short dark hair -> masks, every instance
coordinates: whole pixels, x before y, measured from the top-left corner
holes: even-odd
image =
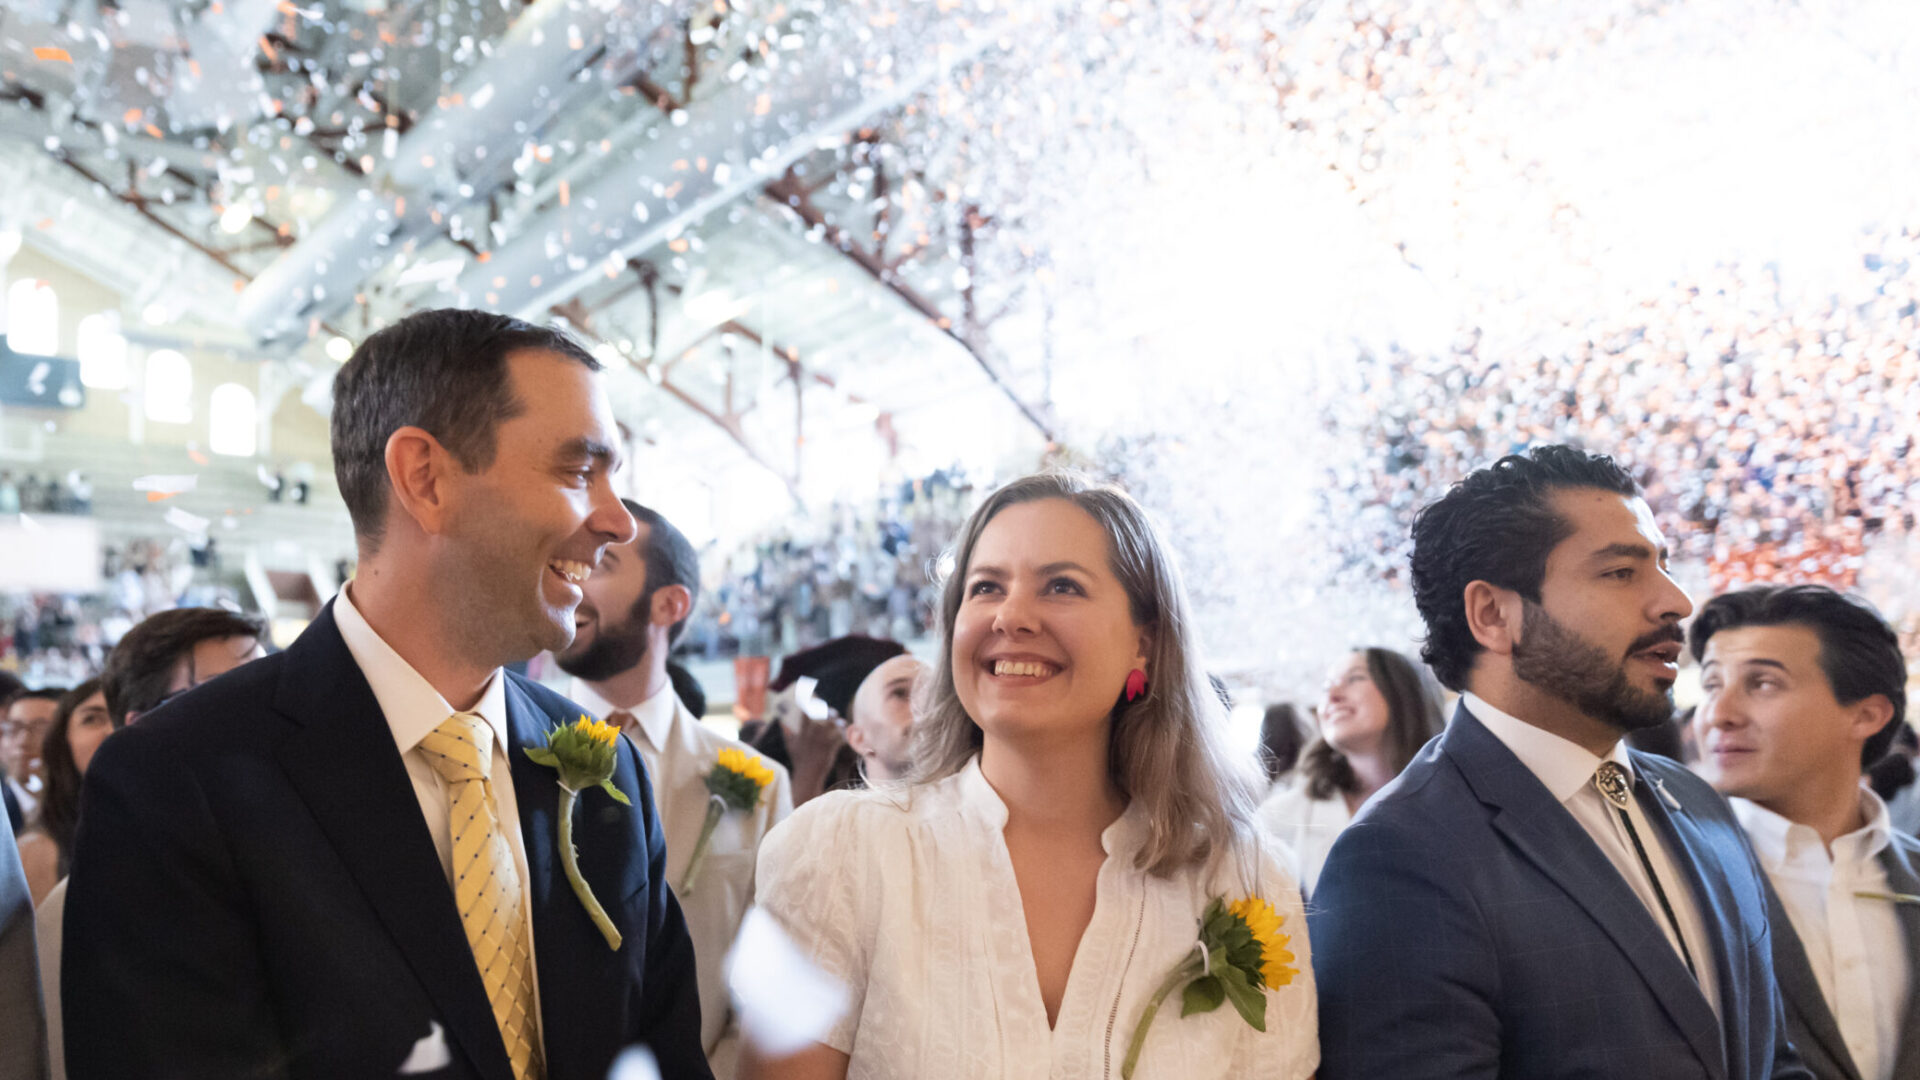
[[[1464,590],[1469,583],[1481,579],[1538,604],[1549,553],[1574,532],[1571,523],[1553,506],[1550,495],[1560,490],[1588,488],[1636,497],[1642,493],[1634,478],[1610,457],[1562,445],[1545,445],[1507,456],[1455,483],[1445,495],[1419,512],[1412,528],[1411,576],[1415,601],[1427,629],[1421,654],[1443,686],[1464,692],[1468,675],[1482,647],[1474,637],[1466,616]]]
[[[1362,649],[1370,678],[1384,699],[1389,711],[1383,742],[1395,776],[1405,769],[1425,744],[1442,731],[1444,725],[1439,698],[1413,660],[1395,651],[1378,646]],[[1322,737],[1316,736],[1306,749],[1298,766],[1311,799],[1328,799],[1336,793],[1356,793],[1360,784],[1347,758]]]
[[[1886,696],[1894,707],[1890,722],[1862,745],[1861,769],[1866,770],[1885,756],[1905,720],[1907,667],[1896,633],[1868,602],[1819,584],[1756,586],[1716,596],[1705,605],[1690,628],[1689,649],[1696,662],[1702,660],[1708,642],[1717,632],[1747,626],[1799,625],[1814,631],[1819,640],[1819,664],[1834,696],[1842,705],[1852,705],[1876,694]]]
[[[44,700],[57,702],[68,692],[67,688],[54,686],[37,688],[23,689],[9,696],[5,702],[5,708],[10,709],[13,704],[25,700]]]
[[[640,549],[646,570],[646,590],[640,601],[644,604],[658,588],[670,585],[681,585],[689,591],[691,601],[697,601],[700,589],[698,556],[693,546],[680,530],[656,511],[629,499],[622,499],[623,503],[639,524],[648,526],[647,540]],[[675,623],[669,630],[669,647],[679,641],[692,617],[692,605],[690,601],[688,616]]]
[[[500,314],[458,309],[437,309],[412,314],[366,338],[334,378],[331,441],[337,482],[359,537],[376,545],[385,530],[389,487],[385,459],[387,441],[400,427],[417,426],[434,435],[469,473],[490,467],[496,454],[496,426],[524,410],[507,374],[507,358],[514,352],[534,349],[557,353],[598,372],[603,365],[563,329],[538,326]]]
[[[1307,733],[1295,706],[1289,703],[1270,704],[1264,711],[1261,730],[1259,757],[1265,776],[1269,782],[1276,782],[1295,769],[1307,740]]]
[[[221,608],[197,607],[172,609],[156,613],[130,629],[109,654],[100,679],[111,722],[116,729],[125,725],[129,716],[155,709],[168,695],[175,666],[202,641],[249,635],[264,644],[268,642],[267,628],[262,618]]]

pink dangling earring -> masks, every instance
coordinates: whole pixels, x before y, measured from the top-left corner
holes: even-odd
[[[1129,703],[1137,699],[1147,690],[1147,675],[1142,669],[1134,668],[1129,672],[1125,684],[1125,698]]]

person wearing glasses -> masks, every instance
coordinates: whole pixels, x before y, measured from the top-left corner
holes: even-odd
[[[6,786],[20,809],[24,825],[30,825],[37,817],[40,801],[44,795],[44,768],[42,748],[58,702],[66,690],[59,686],[17,691],[0,708],[0,767],[4,767]]]

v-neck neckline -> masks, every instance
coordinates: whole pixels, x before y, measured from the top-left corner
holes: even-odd
[[[980,771],[977,758],[967,766],[962,781],[963,800],[988,838],[988,874],[1001,876],[997,883],[989,878],[981,882],[988,893],[1002,888],[1012,901],[1017,927],[1001,940],[1010,942],[1014,953],[1004,959],[1019,971],[1016,1022],[1034,1025],[1049,1048],[1049,1075],[1057,1061],[1058,1047],[1063,1031],[1070,1040],[1091,1036],[1099,1029],[1098,1000],[1109,987],[1090,985],[1099,980],[1100,950],[1111,948],[1118,932],[1112,928],[1117,907],[1125,906],[1117,878],[1137,846],[1140,824],[1137,802],[1131,804],[1100,834],[1105,857],[1096,876],[1094,909],[1077,942],[1055,1018],[1049,1022],[1021,891],[1004,833],[1009,815],[1005,803]]]

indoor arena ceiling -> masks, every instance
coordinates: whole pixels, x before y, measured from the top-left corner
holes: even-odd
[[[123,292],[129,339],[202,344],[291,366],[322,405],[332,338],[355,339],[409,310],[451,304],[567,322],[618,368],[616,407],[640,437],[754,459],[795,488],[802,444],[838,427],[898,439],[894,419],[975,394],[1036,440],[1052,437],[1044,401],[1014,386],[1013,364],[984,331],[1019,286],[981,274],[972,261],[975,233],[992,225],[943,172],[954,138],[921,125],[1017,22],[1004,6],[970,0],[569,0],[390,3],[379,0],[19,1],[0,15],[0,180],[11,193],[5,214],[31,245]]]

